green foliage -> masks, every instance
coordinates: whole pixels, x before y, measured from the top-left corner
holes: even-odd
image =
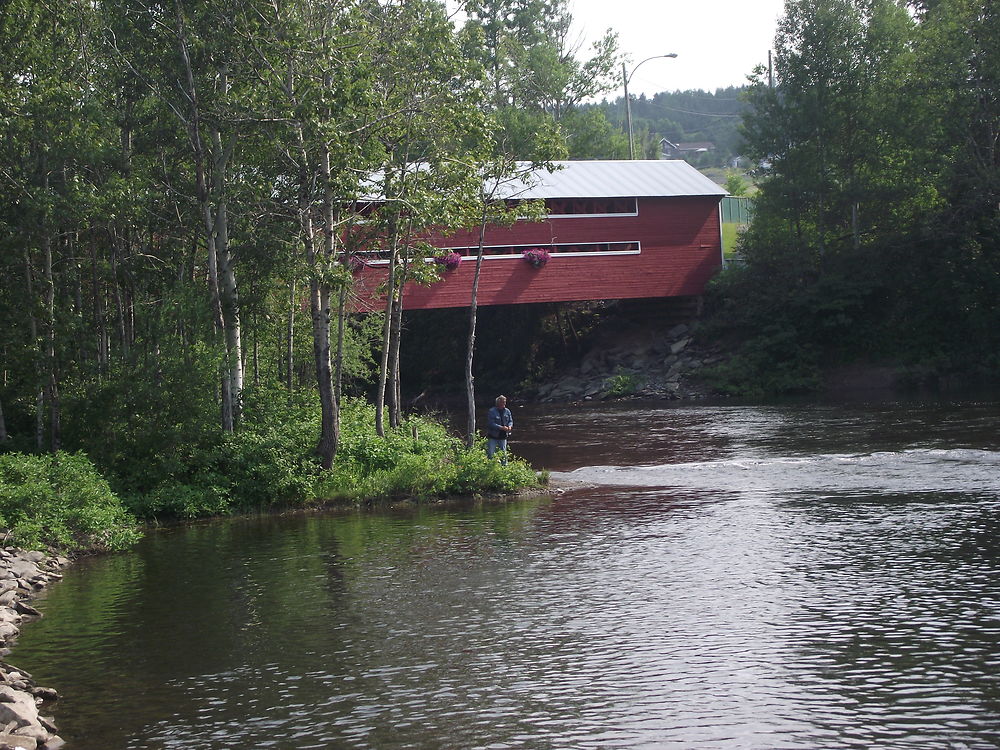
[[[642,380],[640,376],[634,373],[628,373],[620,371],[608,378],[605,384],[605,393],[607,397],[614,398],[619,398],[635,394],[642,385]]]
[[[60,453],[44,456],[34,456],[13,453],[0,456],[0,527],[6,530],[9,540],[25,548],[41,548],[49,545],[68,550],[101,548],[106,549],[124,549],[139,538],[134,521],[88,459],[81,454]]]
[[[483,173],[506,179],[516,170],[515,151],[539,161],[565,155],[558,116],[608,83],[615,57],[614,38],[606,37],[583,62],[563,47],[569,17],[563,0],[514,4],[500,0],[475,4],[467,33],[457,33],[442,3],[432,0],[389,3],[244,2],[232,4],[51,3],[15,0],[0,11],[0,165],[6,186],[0,197],[0,345],[4,361],[0,399],[12,438],[4,448],[84,451],[134,512],[144,517],[192,517],[315,499],[319,473],[314,452],[319,432],[315,363],[341,357],[344,393],[363,393],[372,383],[379,316],[348,316],[345,339],[337,341],[335,311],[342,291],[353,309],[353,279],[344,254],[371,250],[378,237],[391,237],[416,281],[430,280],[420,237],[433,228],[476,225],[487,212],[491,220],[515,221],[505,201],[482,201]],[[405,430],[377,439],[363,421],[373,414],[347,399],[337,493],[371,484],[378,492],[429,495],[476,486],[450,439],[414,440]],[[539,75],[501,80],[488,77],[484,64],[491,54],[515,77],[528,68],[505,67],[514,58]],[[500,30],[505,43],[495,48],[468,47],[474,36]],[[387,199],[379,208],[355,203],[381,186]],[[355,210],[367,212],[358,244],[344,228],[357,220]],[[223,381],[240,408],[222,413]],[[503,86],[498,100],[488,90],[493,82]]]
[[[1000,243],[997,239],[1000,163],[995,124],[1000,121],[1000,11],[974,0],[941,0],[911,14],[893,0],[789,0],[776,43],[776,87],[759,70],[746,96],[751,107],[743,125],[749,153],[763,164],[752,225],[738,237],[740,265],[723,273],[710,290],[708,332],[731,340],[738,356],[712,373],[717,388],[751,396],[813,388],[823,367],[861,360],[896,363],[924,383],[941,374],[975,376],[995,369],[1000,341],[1000,314],[995,303],[1000,287]]]
[[[537,484],[533,471],[524,462],[515,460],[505,467],[487,460],[481,446],[469,451],[438,422],[415,416],[379,438],[374,429],[374,408],[362,399],[346,398],[342,402],[340,444],[332,472],[320,472],[314,449],[318,432],[319,407],[312,399],[289,403],[282,391],[249,391],[248,413],[253,415],[238,432],[205,446],[198,452],[185,452],[182,461],[168,462],[173,470],[159,473],[157,484],[142,492],[131,492],[126,496],[135,513],[145,517],[168,518],[191,518],[273,507],[290,507],[330,501],[358,503],[383,498],[411,497],[421,499],[488,492],[508,492]]]
[[[621,159],[628,157],[628,143],[626,133],[612,125],[604,111],[596,108],[573,108],[562,117],[559,124],[565,136],[570,159],[580,160]]]
[[[385,439],[375,435],[373,408],[365,402],[349,400],[342,411],[342,441],[333,472],[321,478],[316,491],[319,498],[364,501],[405,497],[428,499],[457,494],[466,495],[490,492],[512,492],[525,487],[535,487],[538,481],[532,469],[523,461],[514,458],[505,466],[487,458],[481,442],[471,449],[466,449],[461,440],[449,435],[441,424],[428,418],[411,417],[398,428],[388,430]]]
[[[730,171],[727,176],[724,187],[729,194],[735,196],[746,196],[749,190],[749,184],[743,176],[734,171]]]

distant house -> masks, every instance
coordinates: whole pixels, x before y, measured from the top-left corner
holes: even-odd
[[[549,215],[541,221],[519,221],[508,227],[488,227],[485,236],[484,262],[476,300],[483,305],[701,295],[707,282],[723,264],[719,202],[727,192],[684,161],[561,161],[556,172],[538,171],[531,180],[509,192],[519,200],[545,200]],[[427,287],[411,283],[404,287],[404,304],[409,310],[469,306],[478,244],[478,230],[461,230],[428,238],[433,246],[459,254],[467,260]],[[374,255],[354,272],[360,307],[376,307],[388,262]],[[542,269],[526,261],[524,252],[544,249],[551,258]]]
[[[684,159],[694,155],[706,153],[715,149],[714,143],[710,142],[673,142],[663,137],[660,142],[662,159]]]

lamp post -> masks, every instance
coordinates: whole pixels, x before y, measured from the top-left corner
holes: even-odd
[[[628,90],[628,84],[634,74],[639,67],[646,62],[653,59],[666,58],[676,58],[678,53],[667,53],[669,54],[658,55],[647,58],[643,60],[634,67],[630,73],[626,73],[626,66],[624,62],[622,64],[622,71],[626,109],[629,146],[629,160],[635,160],[632,120],[629,95]]]

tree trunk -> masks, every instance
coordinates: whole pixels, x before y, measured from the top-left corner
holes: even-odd
[[[339,405],[341,401],[342,391],[343,367],[344,339],[346,316],[346,311],[347,291],[346,287],[341,287],[339,294],[338,307],[338,311],[337,348],[335,360],[335,372],[334,395],[335,401]]]
[[[119,261],[121,239],[113,229],[113,238],[111,250],[111,268],[112,294],[115,305],[115,309],[117,316],[119,346],[121,350],[121,356],[127,360],[130,356],[130,351],[127,333],[126,313],[124,299],[122,294],[119,276]]]
[[[97,337],[96,344],[97,372],[100,376],[107,375],[110,358],[110,339],[107,324],[106,302],[104,296],[104,287],[99,277],[96,245],[91,246],[91,271],[92,281],[93,315],[95,320]]]
[[[0,400],[0,444],[5,443],[9,438],[6,426],[2,405],[2,400]]]
[[[228,218],[224,199],[219,205],[216,216],[218,267],[221,285],[221,303],[223,314],[225,341],[225,378],[229,387],[229,401],[231,409],[231,421],[223,426],[230,433],[238,426],[242,413],[242,393],[244,386],[244,373],[240,305],[236,278],[228,244]]]
[[[469,321],[465,370],[465,378],[467,402],[467,423],[466,446],[471,449],[475,443],[476,429],[476,419],[475,396],[473,368],[476,332],[478,287],[479,283],[484,254],[485,231],[487,222],[486,211],[484,210],[480,227],[476,265],[470,300]]]
[[[38,333],[38,323],[35,314],[35,304],[32,263],[30,250],[25,249],[24,253],[25,269],[25,283],[28,314],[29,334],[36,378],[35,421],[35,444],[36,452],[41,453],[44,449],[44,423],[45,393],[42,380],[38,349],[39,342]]]
[[[399,391],[398,387],[399,377],[399,351],[401,314],[402,300],[398,296],[392,305],[389,332],[389,344],[387,382],[387,401],[390,427],[397,428],[400,423]]]
[[[392,320],[390,330],[390,344],[389,361],[390,365],[389,380],[389,397],[390,424],[394,429],[402,423],[402,415],[400,381],[400,364],[399,360],[402,328],[402,320],[403,302],[402,287],[408,271],[408,258],[404,257],[401,270],[401,277],[398,287],[398,293],[392,312]]]
[[[50,445],[52,453],[61,449],[61,423],[60,402],[56,355],[55,286],[53,273],[51,236],[47,232],[43,241],[45,285],[45,306],[47,327],[45,356],[50,423]]]
[[[24,250],[24,280],[28,303],[28,334],[31,339],[31,350],[34,361],[35,379],[35,449],[39,454],[45,450],[45,388],[39,348],[38,329],[38,320],[35,316],[35,307],[34,270],[31,264],[31,250]]]
[[[220,366],[221,396],[221,426],[224,431],[233,432],[239,422],[243,384],[243,366],[238,288],[228,242],[228,223],[226,191],[226,172],[235,141],[233,136],[224,145],[218,125],[212,124],[209,129],[211,141],[212,177],[210,185],[205,167],[209,154],[201,135],[201,110],[180,0],[175,0],[179,52],[185,75],[186,95],[190,104],[190,117],[186,122],[194,160],[197,196],[201,209],[208,262],[208,279],[215,325],[223,337],[223,360]],[[228,68],[223,64],[217,71],[218,95],[224,98],[228,92]]]
[[[315,276],[311,283],[311,305],[312,311],[314,352],[317,381],[321,406],[321,432],[317,448],[322,468],[326,470],[331,468],[334,460],[337,446],[337,416],[335,404],[331,363],[330,338],[330,294]]]
[[[333,466],[339,442],[339,404],[335,388],[332,367],[330,325],[331,319],[330,308],[331,288],[327,273],[336,261],[336,237],[334,199],[332,194],[330,152],[328,147],[324,144],[320,166],[324,182],[324,242],[322,254],[318,260],[322,273],[312,273],[312,289],[314,332],[314,350],[321,407],[321,432],[318,448],[322,468],[327,471]]]
[[[388,270],[385,316],[382,333],[382,348],[379,369],[379,375],[375,406],[376,432],[381,437],[385,437],[384,416],[387,383],[389,372],[391,330],[399,272],[397,268],[398,252],[398,223],[391,219],[389,232],[390,246],[390,256]],[[388,196],[388,179],[385,192]]]
[[[296,297],[296,283],[293,278],[289,283],[289,305],[286,324],[286,344],[285,349],[286,369],[283,373],[287,392],[291,393],[293,389],[294,355],[294,335],[296,306],[297,302]]]

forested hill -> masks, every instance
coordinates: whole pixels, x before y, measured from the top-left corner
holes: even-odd
[[[740,129],[741,118],[748,106],[742,97],[747,87],[727,87],[714,91],[692,90],[656,93],[651,99],[643,95],[634,99],[632,105],[633,128],[638,150],[648,158],[658,158],[660,141],[663,137],[675,143],[709,142],[715,146],[713,150],[687,159],[697,166],[722,166],[742,152]],[[620,97],[612,101],[604,100],[600,103],[584,106],[602,111],[610,123],[624,125],[625,113],[624,100]]]

